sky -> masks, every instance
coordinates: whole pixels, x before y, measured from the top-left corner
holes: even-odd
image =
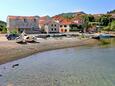
[[[1,0],[0,3],[0,20],[6,21],[6,19],[8,15],[23,16],[36,16],[36,15],[41,16],[50,15],[48,16],[53,16],[57,14],[69,12],[73,12],[84,11],[86,13],[91,14],[106,13],[108,11],[115,9],[115,0]]]

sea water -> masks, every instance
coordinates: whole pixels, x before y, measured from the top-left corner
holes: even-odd
[[[26,58],[11,62],[1,65],[0,66],[0,75],[1,73],[0,80],[0,86],[115,86],[115,46],[108,44],[106,47],[105,45],[103,46],[100,44],[101,45],[80,47],[69,48],[57,50],[49,51],[41,53],[35,54]],[[14,64],[18,64],[20,65],[13,68],[12,69],[12,65],[14,65]]]

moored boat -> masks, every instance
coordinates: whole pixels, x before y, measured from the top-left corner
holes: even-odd
[[[36,42],[37,38],[34,36],[25,36],[24,38],[26,42],[27,42],[31,43]]]
[[[26,42],[22,37],[18,37],[14,40],[16,40],[16,43],[26,43]]]
[[[99,34],[94,36],[91,38],[97,39],[101,39],[110,38],[114,37],[110,34]]]

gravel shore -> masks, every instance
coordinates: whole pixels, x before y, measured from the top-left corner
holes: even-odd
[[[63,38],[61,39],[57,38],[41,39],[37,40],[39,41],[39,43],[35,43],[19,44],[15,43],[15,41],[9,41],[5,40],[7,39],[3,40],[4,38],[1,39],[1,36],[0,38],[0,64],[3,64],[7,62],[15,60],[26,57],[27,56],[32,55],[32,54],[41,52],[50,50],[59,49],[73,47],[81,46],[86,45],[90,45],[95,43],[96,41],[97,40],[82,38],[84,39],[74,38]]]

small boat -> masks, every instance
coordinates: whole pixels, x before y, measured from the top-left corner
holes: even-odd
[[[112,38],[113,36],[109,34],[101,34],[94,36],[91,38],[97,39],[101,39]]]
[[[99,38],[109,38],[113,37],[109,34],[104,34],[99,36],[101,37]]]
[[[37,38],[34,36],[25,36],[24,39],[25,41],[31,43],[36,42]]]
[[[27,42],[21,37],[18,37],[14,40],[16,40],[16,43],[22,43],[22,44]]]
[[[96,39],[100,39],[100,37],[98,36],[94,36],[91,38]]]

